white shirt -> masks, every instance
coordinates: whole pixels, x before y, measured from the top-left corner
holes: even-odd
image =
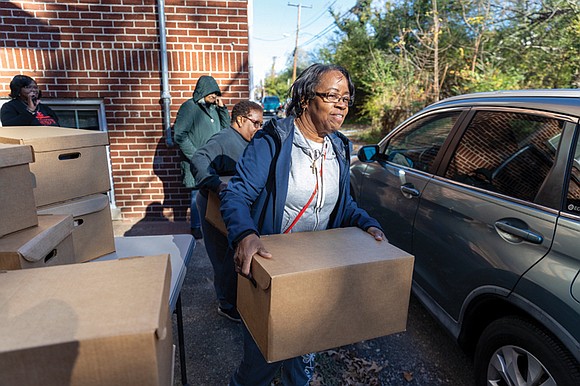
[[[337,202],[339,193],[339,164],[330,139],[326,136],[322,144],[306,139],[295,125],[287,199],[285,206],[282,227],[283,232],[290,226],[312,195],[318,181],[318,189],[312,201],[290,232],[296,232],[322,230],[327,228],[330,216]]]

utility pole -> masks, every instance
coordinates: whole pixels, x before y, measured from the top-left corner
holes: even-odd
[[[301,9],[302,7],[311,8],[313,7],[311,6],[304,6],[300,3],[298,4],[294,4],[288,3],[288,6],[293,6],[297,7],[298,11],[297,18],[297,27],[296,32],[295,47],[293,57],[293,67],[292,82],[293,84],[296,78],[297,62],[297,57],[298,43],[299,37],[300,23]]]

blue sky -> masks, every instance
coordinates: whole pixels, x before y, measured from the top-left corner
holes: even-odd
[[[250,49],[252,60],[254,79],[254,84],[258,84],[271,70],[275,58],[275,71],[279,71],[285,68],[288,58],[294,50],[296,35],[298,7],[287,4],[302,4],[299,40],[298,45],[303,49],[313,51],[322,46],[334,33],[333,20],[328,10],[330,6],[341,15],[345,13],[356,4],[356,0],[311,0],[307,1],[293,0],[253,0],[253,23],[251,29]]]

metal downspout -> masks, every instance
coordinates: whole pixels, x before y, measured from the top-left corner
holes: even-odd
[[[163,109],[163,126],[165,130],[165,136],[166,146],[171,147],[174,145],[171,131],[171,117],[170,112],[171,96],[169,92],[168,69],[167,49],[165,15],[165,0],[158,0],[157,4],[158,8],[159,40],[160,38],[160,55],[162,82],[162,93],[161,97]]]
[[[250,100],[255,100],[254,74],[253,58],[252,51],[251,42],[253,35],[253,0],[248,0],[247,12],[248,14],[248,60],[249,82],[249,92]]]

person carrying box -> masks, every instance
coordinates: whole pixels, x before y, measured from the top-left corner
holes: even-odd
[[[228,231],[229,253],[233,256],[236,272],[250,278],[251,263],[255,254],[268,258],[272,257],[260,240],[261,235],[314,231],[342,227],[357,226],[370,234],[378,241],[387,240],[378,222],[357,206],[350,194],[349,164],[351,147],[348,139],[338,132],[354,100],[354,86],[346,69],[335,65],[314,64],[306,69],[296,80],[291,88],[292,99],[287,108],[287,118],[270,120],[256,135],[238,162],[236,172],[225,189],[221,193],[221,212]],[[285,385],[307,385],[314,371],[313,353],[273,363],[267,363],[247,329],[243,325],[244,353],[242,361],[230,380],[230,385],[268,386],[280,368],[282,380]]]

